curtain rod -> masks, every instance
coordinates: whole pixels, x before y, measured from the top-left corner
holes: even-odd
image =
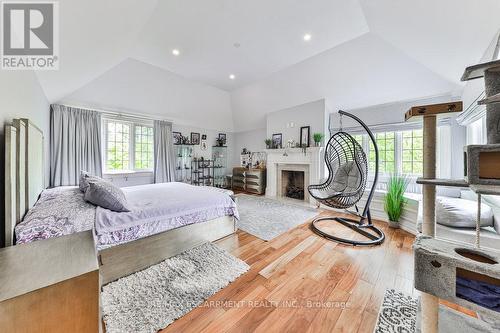
[[[141,120],[160,120],[167,121],[173,123],[173,120],[165,118],[158,116],[147,114],[141,114],[107,109],[92,107],[78,105],[66,104],[62,103],[59,105],[64,105],[64,106],[95,111],[103,114],[104,115],[123,117],[134,118]]]

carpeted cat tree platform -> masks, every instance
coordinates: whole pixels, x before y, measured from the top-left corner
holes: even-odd
[[[415,289],[422,291],[421,304],[421,332],[426,333],[437,333],[439,325],[439,298],[444,299],[476,311],[483,322],[490,326],[492,332],[500,329],[500,253],[480,247],[480,213],[482,195],[500,195],[500,60],[468,67],[462,77],[463,81],[485,77],[486,98],[479,103],[486,104],[488,144],[465,147],[465,180],[456,180],[436,179],[436,119],[438,115],[462,110],[462,102],[457,102],[415,107],[406,112],[405,119],[407,120],[416,116],[423,116],[424,146],[424,175],[416,181],[423,186],[423,222],[422,235],[418,237],[414,244],[415,266]],[[478,215],[476,229],[476,244],[471,246],[435,239],[435,208],[436,186],[447,186],[468,187],[478,195]]]

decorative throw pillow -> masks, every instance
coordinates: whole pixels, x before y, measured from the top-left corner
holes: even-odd
[[[452,227],[473,228],[476,226],[477,212],[477,200],[476,202],[469,200],[459,198],[439,197],[436,200],[436,222],[440,224]],[[481,220],[480,225],[484,227],[493,225],[493,214],[491,208],[482,202],[481,207]]]
[[[124,194],[122,190],[113,184],[105,180],[101,179],[102,180],[89,180],[89,185],[86,191],[84,196],[85,200],[90,202],[101,207],[114,211],[119,212],[127,212],[131,211],[127,207],[127,202]]]
[[[86,171],[80,171],[79,183],[79,187],[80,191],[85,192],[89,185],[89,181],[92,180],[101,180],[102,178],[95,176],[91,175]]]

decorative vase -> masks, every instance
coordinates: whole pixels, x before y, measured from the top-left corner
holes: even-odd
[[[389,227],[392,228],[396,229],[400,228],[400,226],[398,221],[394,221],[388,220]]]
[[[315,142],[314,145],[315,147],[319,147],[320,142]]]

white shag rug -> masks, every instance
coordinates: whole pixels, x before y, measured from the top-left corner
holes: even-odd
[[[206,243],[146,269],[105,285],[101,294],[103,319],[105,323],[107,333],[124,332],[155,332],[166,327],[176,319],[181,317],[202,303],[218,291],[226,286],[248,270],[249,266],[244,262],[210,243]]]
[[[238,222],[238,228],[259,238],[268,241],[307,221],[319,213],[315,209],[298,204],[294,204],[278,200],[257,196],[239,194],[237,197],[237,203],[240,219]]]

